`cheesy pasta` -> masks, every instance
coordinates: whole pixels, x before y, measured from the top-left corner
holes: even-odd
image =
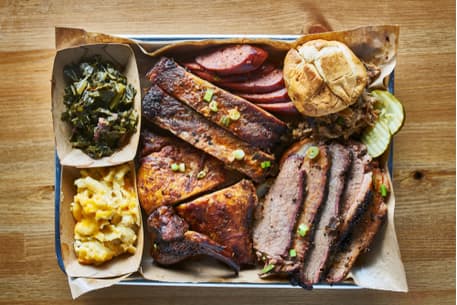
[[[74,230],[74,250],[79,262],[83,264],[91,264],[98,265],[124,253],[134,254],[136,250],[137,234],[140,224],[140,214],[133,182],[133,178],[128,164],[107,168],[97,168],[81,170],[81,177],[75,180],[77,192],[71,205],[71,212],[76,222]]]

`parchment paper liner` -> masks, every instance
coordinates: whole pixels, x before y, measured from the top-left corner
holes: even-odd
[[[70,205],[76,192],[76,188],[74,184],[75,179],[79,178],[81,169],[73,167],[63,166],[61,184],[62,188],[62,192],[60,212],[60,237],[63,262],[67,276],[73,278],[70,282],[77,283],[82,281],[76,281],[75,278],[92,279],[89,281],[85,281],[86,284],[75,291],[81,291],[81,289],[91,288],[91,285],[87,286],[87,283],[94,283],[93,288],[97,287],[97,279],[104,279],[106,280],[99,283],[117,283],[126,276],[138,271],[142,257],[144,242],[143,224],[142,221],[138,231],[137,250],[133,256],[127,254],[116,257],[110,261],[100,266],[84,265],[79,263],[73,249],[75,221],[70,211]],[[131,173],[135,178],[135,167],[133,162],[128,162],[131,169]],[[137,205],[140,210],[139,202],[137,198]],[[136,179],[134,179],[135,187],[136,190]]]
[[[52,79],[52,111],[55,139],[58,156],[62,165],[72,166],[81,168],[111,166],[127,162],[133,160],[135,155],[139,140],[141,121],[141,96],[138,70],[133,50],[126,44],[105,44],[95,44],[69,48],[58,51],[55,58]],[[134,101],[134,106],[138,113],[139,119],[136,132],[130,138],[128,143],[110,156],[99,159],[93,159],[79,149],[73,148],[69,140],[71,133],[71,128],[69,124],[61,120],[61,115],[65,108],[63,101],[64,89],[67,86],[64,80],[63,70],[65,65],[72,63],[77,63],[85,56],[91,56],[99,54],[104,60],[108,60],[122,67],[122,73],[126,76],[128,81],[137,91]]]
[[[124,43],[130,43],[135,51],[140,73],[140,79],[144,78],[144,73],[150,69],[159,56],[163,55],[172,56],[178,56],[183,52],[199,49],[217,44],[244,43],[263,44],[275,49],[280,53],[312,39],[320,39],[336,40],[346,43],[354,52],[358,56],[368,63],[376,63],[381,69],[381,74],[371,87],[385,88],[389,76],[395,67],[398,44],[399,27],[394,25],[385,26],[368,26],[345,31],[305,35],[292,42],[283,41],[279,42],[266,39],[232,39],[179,42],[169,46],[159,43],[140,42],[110,35],[86,32],[80,29],[56,28],[56,48],[67,47],[72,44],[77,45],[94,42],[120,41]],[[347,279],[352,279],[359,287],[404,292],[408,290],[406,278],[395,232],[394,223],[395,195],[392,191],[388,204],[388,217],[386,223],[371,246],[371,250],[361,256],[349,275]],[[211,260],[192,260],[181,265],[177,268],[165,268],[154,265],[149,254],[150,248],[149,239],[146,235],[145,242],[145,249],[140,271],[144,278],[155,281],[170,282],[190,282],[194,283],[205,282],[268,283],[277,282],[277,280],[262,280],[257,275],[260,269],[242,270],[237,278],[230,270]],[[147,82],[142,83],[142,87],[146,89]],[[384,162],[385,168],[388,172],[387,162]],[[365,50],[371,50],[368,54]]]

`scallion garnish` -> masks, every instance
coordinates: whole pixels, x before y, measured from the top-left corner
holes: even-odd
[[[197,177],[197,179],[203,179],[206,175],[207,174],[205,170],[201,170],[203,171],[198,172]]]
[[[380,188],[380,192],[382,197],[386,197],[388,192],[387,187],[385,184],[381,184]]]
[[[214,112],[217,112],[218,110],[218,105],[216,101],[211,101],[209,105],[209,109]]]
[[[308,231],[309,231],[309,227],[308,226],[304,224],[300,224],[298,227],[297,232],[301,237],[305,237]]]
[[[262,269],[260,273],[263,274],[267,273],[273,270],[275,266],[274,264],[269,264],[267,265]]]
[[[289,250],[289,256],[292,257],[296,257],[297,255],[297,254],[296,250],[292,248],[292,249]]]
[[[319,154],[319,152],[320,152],[318,147],[316,146],[311,146],[307,149],[306,154],[308,157],[308,158],[312,159],[316,158]]]
[[[210,102],[211,102],[213,95],[213,89],[209,88],[205,91],[205,93],[203,99],[205,101],[209,103]]]
[[[239,111],[236,109],[230,109],[228,113],[229,114],[229,118],[234,121],[238,120],[240,117],[241,116]]]
[[[179,166],[179,171],[181,172],[185,172],[186,168],[185,163],[180,163]]]
[[[178,171],[179,169],[179,165],[176,163],[172,163],[170,167],[171,167],[172,171]]]
[[[233,151],[232,156],[233,154],[234,159],[239,160],[243,160],[245,156],[245,152],[241,149],[236,149],[238,150]]]
[[[271,162],[269,161],[263,161],[261,164],[261,168],[264,169],[271,167]]]
[[[230,124],[230,119],[229,117],[224,115],[225,116],[222,116],[220,121],[222,125],[225,125],[223,126],[228,127]]]

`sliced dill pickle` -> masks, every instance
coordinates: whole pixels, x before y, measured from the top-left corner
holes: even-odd
[[[373,126],[364,131],[362,135],[361,140],[367,147],[369,155],[374,158],[378,157],[384,153],[387,149],[390,143],[391,135],[389,128],[385,123],[384,120],[378,120]]]
[[[377,108],[381,109],[381,113],[378,120],[382,120],[389,128],[391,135],[395,134],[400,130],[403,125],[405,117],[404,109],[400,101],[393,95],[390,92],[382,90],[375,90],[370,93],[377,99]]]

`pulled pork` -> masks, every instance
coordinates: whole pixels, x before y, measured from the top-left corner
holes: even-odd
[[[339,112],[325,116],[312,118],[308,117],[306,121],[302,121],[292,128],[292,137],[298,140],[305,136],[309,136],[311,134],[313,138],[320,139],[336,139],[341,138],[345,140],[349,139],[351,136],[358,135],[366,128],[373,125],[380,112],[375,108],[376,98],[370,95],[368,91],[364,90],[357,102],[345,109]]]

